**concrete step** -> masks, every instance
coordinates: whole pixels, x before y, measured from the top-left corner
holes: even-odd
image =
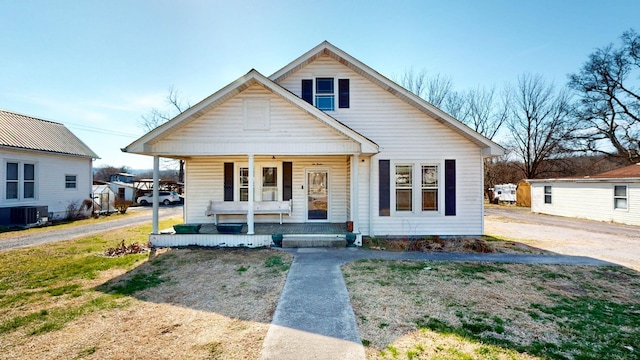
[[[282,246],[284,248],[296,248],[319,247],[345,247],[346,245],[345,235],[317,235],[283,235]]]

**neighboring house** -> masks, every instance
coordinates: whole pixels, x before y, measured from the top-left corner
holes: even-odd
[[[110,182],[117,182],[128,183],[133,184],[135,177],[135,175],[127,173],[117,173],[119,174],[114,174],[110,175]]]
[[[210,223],[215,221],[205,213],[211,200],[214,207],[219,207],[218,201],[230,203],[226,208],[247,209],[247,214],[221,216],[221,222],[247,222],[247,235],[253,235],[255,223],[279,223],[279,216],[260,214],[268,201],[291,202],[291,216],[284,216],[284,223],[350,223],[360,242],[362,236],[473,235],[483,234],[483,158],[503,154],[502,148],[440,110],[331,44],[323,42],[268,78],[253,70],[129,145],[122,151],[154,156],[154,171],[157,175],[159,157],[185,159],[185,223]],[[249,239],[254,246],[267,245],[261,241],[258,237]],[[151,239],[159,243],[161,236],[152,235]],[[186,244],[194,240],[179,240]]]
[[[531,211],[538,213],[595,220],[640,226],[640,163],[590,176],[570,178],[546,179],[531,179],[527,180],[531,185]]]
[[[0,225],[28,225],[37,221],[41,218],[61,219],[65,217],[69,206],[81,207],[85,200],[90,199],[92,191],[92,162],[99,157],[62,124],[44,120],[0,109],[0,155],[1,167],[0,180],[2,184],[0,191]]]

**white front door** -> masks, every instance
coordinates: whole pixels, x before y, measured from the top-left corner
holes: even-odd
[[[306,182],[307,192],[307,221],[328,221],[329,201],[329,194],[328,190],[329,186],[328,181],[329,175],[327,170],[307,170]]]

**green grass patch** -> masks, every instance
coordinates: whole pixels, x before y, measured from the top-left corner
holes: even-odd
[[[124,239],[145,244],[152,226],[148,225],[116,230],[81,238],[34,247],[0,252],[0,296],[0,312],[4,314],[0,327],[0,334],[23,329],[26,334],[36,335],[61,329],[66,323],[86,314],[97,311],[126,305],[127,301],[120,298],[146,288],[156,286],[163,281],[160,277],[161,268],[150,274],[137,274],[120,284],[115,284],[109,289],[114,294],[100,294],[100,289],[81,285],[83,281],[94,279],[103,271],[114,269],[130,270],[146,261],[148,254],[136,254],[113,258],[101,256],[105,250],[116,245]],[[176,218],[159,222],[161,227],[168,227],[181,221]],[[64,303],[68,299],[74,299],[72,304]],[[28,310],[33,308],[46,310]]]
[[[265,261],[264,266],[268,268],[271,268],[277,272],[281,272],[288,271],[290,267],[290,263],[289,262],[284,260],[281,256],[277,255],[272,255],[274,256],[269,256]]]

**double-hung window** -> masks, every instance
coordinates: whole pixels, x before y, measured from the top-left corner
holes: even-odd
[[[248,201],[249,185],[249,172],[247,167],[240,167],[239,170],[239,201]]]
[[[77,176],[75,175],[65,175],[65,189],[76,189],[77,187]]]
[[[5,197],[8,200],[35,199],[35,187],[36,177],[35,164],[31,163],[15,162],[6,162]]]
[[[627,186],[625,185],[618,185],[614,186],[614,209],[619,209],[626,210],[627,208]]]
[[[279,197],[278,194],[278,190],[277,167],[262,167],[262,201],[277,201]]]
[[[395,179],[396,195],[396,211],[413,211],[413,165],[402,165],[396,165],[396,175]]]
[[[552,186],[544,186],[544,203],[547,204],[552,204]]]
[[[332,77],[318,77],[314,79],[302,79],[302,89],[301,91],[302,99],[315,106],[319,109],[325,111],[335,111],[336,107],[336,97],[338,100],[338,108],[349,108],[350,106],[349,94],[350,90],[349,79],[338,79],[338,90],[335,89],[335,79]]]
[[[335,109],[334,78],[316,78],[315,95],[315,103],[317,108],[324,111],[334,111]]]
[[[440,184],[439,177],[439,166],[434,164],[424,164],[419,162],[411,163],[395,164],[395,208],[396,212],[435,212],[439,211]]]
[[[438,167],[434,165],[422,165],[422,211],[438,211]]]

